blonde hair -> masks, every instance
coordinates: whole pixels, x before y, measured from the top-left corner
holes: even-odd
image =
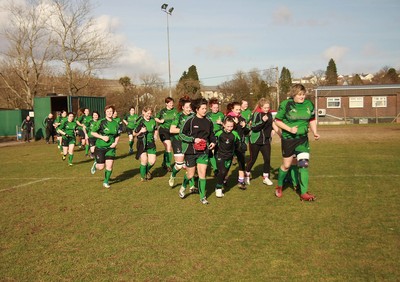
[[[294,97],[302,92],[305,94],[307,93],[305,92],[307,92],[305,87],[303,86],[305,85],[300,84],[296,84],[294,85],[293,85],[289,94],[289,96],[293,98]]]
[[[261,98],[257,103],[255,109],[254,108],[253,113],[260,110],[265,104],[269,104],[271,107],[271,103],[270,100],[269,100],[266,98]]]

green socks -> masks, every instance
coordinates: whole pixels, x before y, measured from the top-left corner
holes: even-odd
[[[280,168],[282,167],[279,167],[278,174],[278,186],[281,187],[283,186],[284,182],[285,179],[288,173],[288,171],[284,171]]]
[[[200,179],[200,177],[198,182],[199,188],[198,186],[199,190],[200,198],[201,199],[205,198],[206,194],[206,179]]]
[[[110,177],[112,173],[112,170],[105,170],[105,176],[104,183],[109,183]]]

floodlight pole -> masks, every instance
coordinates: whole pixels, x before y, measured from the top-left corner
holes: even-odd
[[[169,17],[167,16],[171,15],[174,9],[172,6],[171,8],[167,10],[168,4],[164,3],[161,7],[161,10],[166,13],[167,21],[167,37],[168,55],[168,65],[169,83],[169,97],[172,97],[171,84],[171,75],[170,58],[170,49],[169,30]]]

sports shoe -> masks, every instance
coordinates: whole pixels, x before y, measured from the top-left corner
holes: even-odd
[[[185,187],[181,186],[180,190],[179,191],[179,197],[182,199],[184,199],[185,195]]]
[[[146,177],[147,180],[151,180],[153,178],[151,173],[149,172],[147,172]]]
[[[312,201],[316,200],[316,197],[313,195],[307,192],[301,195],[300,196],[300,200],[303,201]]]
[[[169,166],[167,166],[167,172],[172,172],[172,168]]]
[[[174,185],[175,177],[174,177],[171,175],[168,182],[170,187],[173,187]]]
[[[95,174],[96,170],[96,162],[94,162],[91,168],[91,174]]]
[[[281,198],[282,196],[282,187],[281,186],[277,186],[275,192],[276,197]]]
[[[250,185],[250,177],[247,177],[247,175],[244,179],[244,183],[247,185]]]
[[[216,190],[215,188],[216,197],[221,198],[224,196],[224,195],[221,188],[217,188]]]
[[[73,164],[71,163],[69,163],[69,166],[73,166]]]
[[[63,162],[65,159],[66,161],[66,156],[64,154],[62,157]]]
[[[204,205],[210,204],[209,203],[205,197],[201,199],[200,198],[200,202]]]
[[[133,154],[133,149],[130,148],[129,150],[129,154]]]
[[[264,177],[263,182],[265,184],[269,186],[272,186],[273,184],[273,183],[268,177]]]
[[[195,194],[199,193],[199,189],[197,187],[193,186],[191,187],[190,188],[190,192],[194,194]]]
[[[141,178],[141,180],[140,178],[141,182],[146,182],[148,180],[145,178]]]
[[[107,188],[107,189],[111,187],[108,183],[104,182],[103,183],[103,187]]]
[[[238,187],[242,190],[246,190],[247,188],[244,182],[238,182]]]

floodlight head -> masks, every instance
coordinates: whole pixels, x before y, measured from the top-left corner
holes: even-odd
[[[171,14],[173,12],[174,8],[172,7],[168,10],[169,14]]]
[[[164,3],[161,7],[162,10],[166,10],[168,6],[168,4]]]

